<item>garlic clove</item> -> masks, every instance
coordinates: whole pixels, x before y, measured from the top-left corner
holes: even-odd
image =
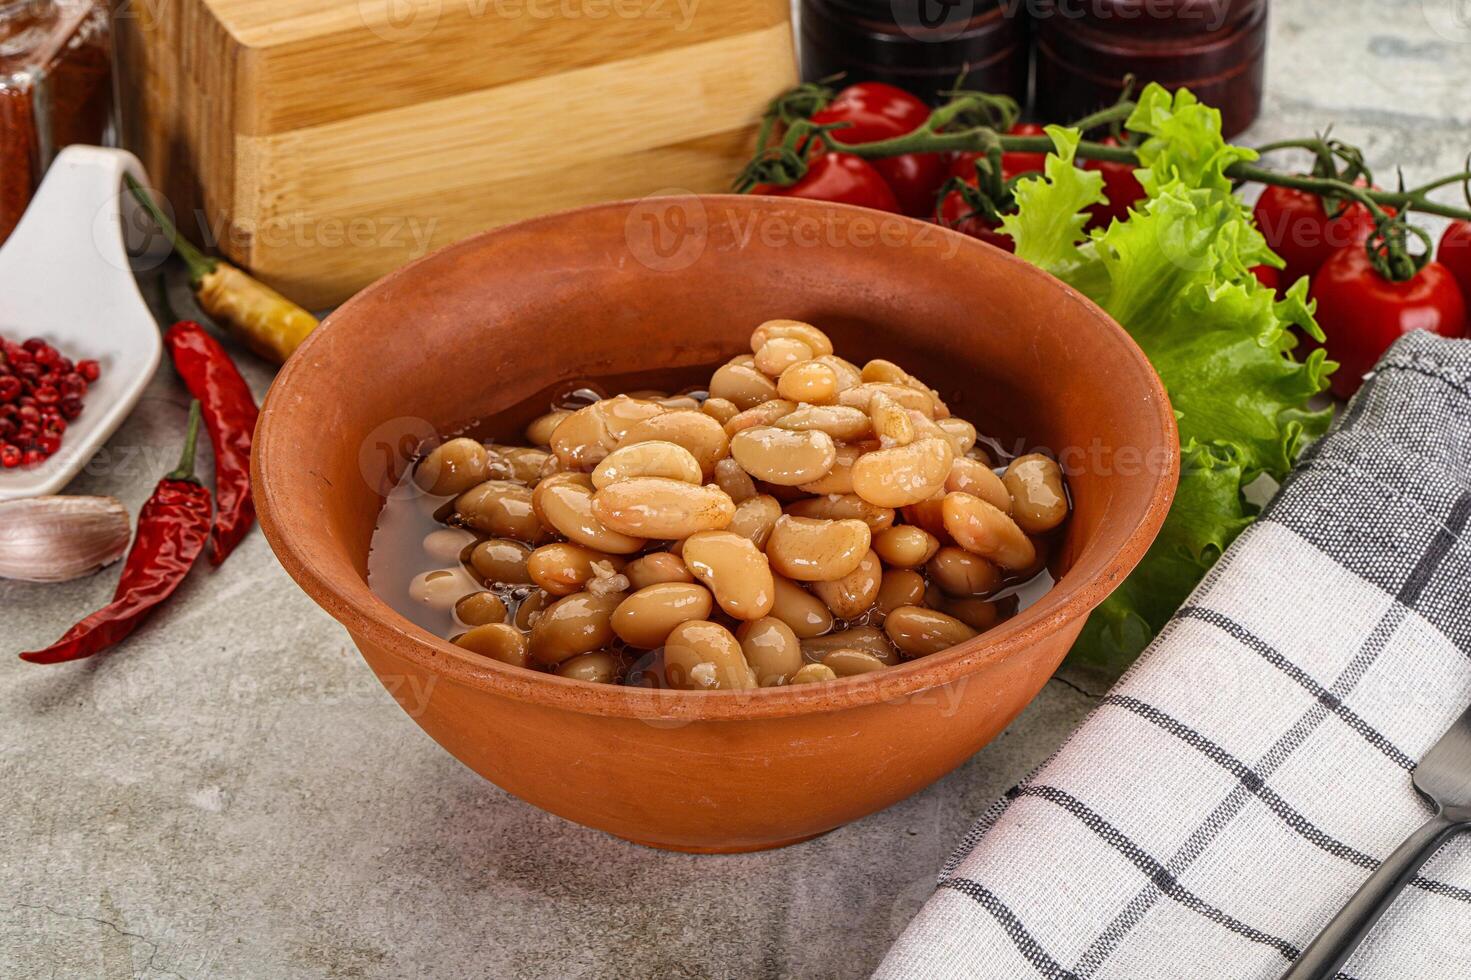
[[[130,537],[129,514],[120,502],[113,497],[57,495],[14,500],[0,503],[0,577],[36,582],[64,582],[93,573],[122,557],[126,551]]]

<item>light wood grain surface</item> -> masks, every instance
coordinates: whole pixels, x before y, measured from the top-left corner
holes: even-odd
[[[306,305],[330,305],[414,257],[489,227],[580,204],[676,189],[703,192],[724,191],[751,149],[751,138],[765,102],[795,81],[795,67],[786,0],[414,0],[385,8],[385,0],[321,3],[302,0],[166,0],[119,21],[124,142],[141,156],[190,238],[219,250]]]

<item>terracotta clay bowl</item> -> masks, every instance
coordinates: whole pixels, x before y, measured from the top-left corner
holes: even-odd
[[[1178,471],[1177,437],[1168,398],[1142,353],[1113,321],[1073,291],[1009,254],[931,225],[850,207],[775,198],[714,196],[615,203],[537,219],[474,237],[391,274],[335,311],[289,361],[271,389],[257,429],[254,477],[263,531],[290,575],[347,630],[384,685],[422,728],[463,763],[512,794],[565,818],[655,847],[693,851],[742,851],[792,844],[879,810],[932,783],[990,742],[1034,697],[1064,657],[1090,612],[1128,574],[1150,545],[1169,507]],[[365,570],[374,520],[414,438],[492,418],[512,431],[543,409],[521,403],[575,379],[658,376],[694,382],[746,346],[753,326],[779,316],[820,324],[850,360],[889,356],[937,387],[955,411],[1007,444],[1049,448],[1067,468],[1076,511],[1051,564],[1060,581],[1044,598],[989,633],[950,650],[863,677],[751,692],[675,692],[587,684],[495,663],[456,647],[400,617],[368,589]]]

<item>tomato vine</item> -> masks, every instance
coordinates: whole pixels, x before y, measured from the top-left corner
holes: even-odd
[[[805,84],[773,100],[763,120],[758,151],[736,181],[735,190],[746,194],[759,186],[786,187],[804,178],[815,146],[872,161],[913,154],[976,154],[980,180],[964,192],[975,213],[990,219],[1005,211],[1010,202],[1010,189],[1022,176],[1002,179],[1001,156],[1016,153],[1047,154],[1055,148],[1051,136],[1008,134],[1020,114],[1016,103],[1007,97],[958,89],[913,131],[886,139],[850,144],[833,139],[845,123],[815,123],[810,120],[833,98],[831,90],[820,84]],[[1356,202],[1368,210],[1376,227],[1367,244],[1371,262],[1382,275],[1397,282],[1412,278],[1427,262],[1432,242],[1424,230],[1409,223],[1408,216],[1418,212],[1471,222],[1471,209],[1437,201],[1428,195],[1450,185],[1471,186],[1471,169],[1415,186],[1386,190],[1373,185],[1373,176],[1358,147],[1323,136],[1278,141],[1258,148],[1259,155],[1297,148],[1312,153],[1315,163],[1311,174],[1292,173],[1245,161],[1235,162],[1223,171],[1232,181],[1290,188],[1319,196],[1331,215]],[[1117,104],[1069,124],[1086,135],[1108,127],[1116,136],[1111,141],[1083,140],[1077,145],[1077,159],[1138,166],[1139,154],[1121,135],[1121,127],[1137,107],[1127,94]],[[1410,246],[1415,240],[1425,247],[1418,254]],[[786,130],[779,140],[772,141],[778,127]]]

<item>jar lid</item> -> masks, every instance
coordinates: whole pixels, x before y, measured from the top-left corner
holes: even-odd
[[[979,67],[1010,53],[1028,39],[1028,24],[1024,17],[1012,16],[998,4],[974,4],[977,15],[952,24],[941,22],[924,28],[909,22],[899,23],[891,17],[875,18],[854,16],[854,11],[859,8],[889,11],[903,3],[915,4],[909,0],[847,0],[805,0],[800,28],[806,42],[831,51],[841,61],[861,61],[871,65],[928,73],[955,74],[966,64]]]
[[[1032,0],[1037,21],[1067,22],[1098,31],[1137,37],[1175,38],[1226,32],[1255,15],[1267,5],[1267,0]]]
[[[1037,21],[1038,56],[1072,66],[1073,70],[1100,81],[1120,80],[1129,73],[1173,86],[1188,85],[1193,81],[1213,78],[1241,71],[1261,57],[1267,41],[1268,4],[1255,3],[1249,19],[1237,22],[1231,29],[1214,33],[1179,36],[1153,36],[1094,29],[1083,21],[1052,18]]]
[[[807,4],[826,6],[834,11],[877,22],[918,28],[939,29],[988,15],[1005,4],[1009,15],[1023,20],[1026,16],[1026,3],[1015,0],[821,0],[820,4]]]

